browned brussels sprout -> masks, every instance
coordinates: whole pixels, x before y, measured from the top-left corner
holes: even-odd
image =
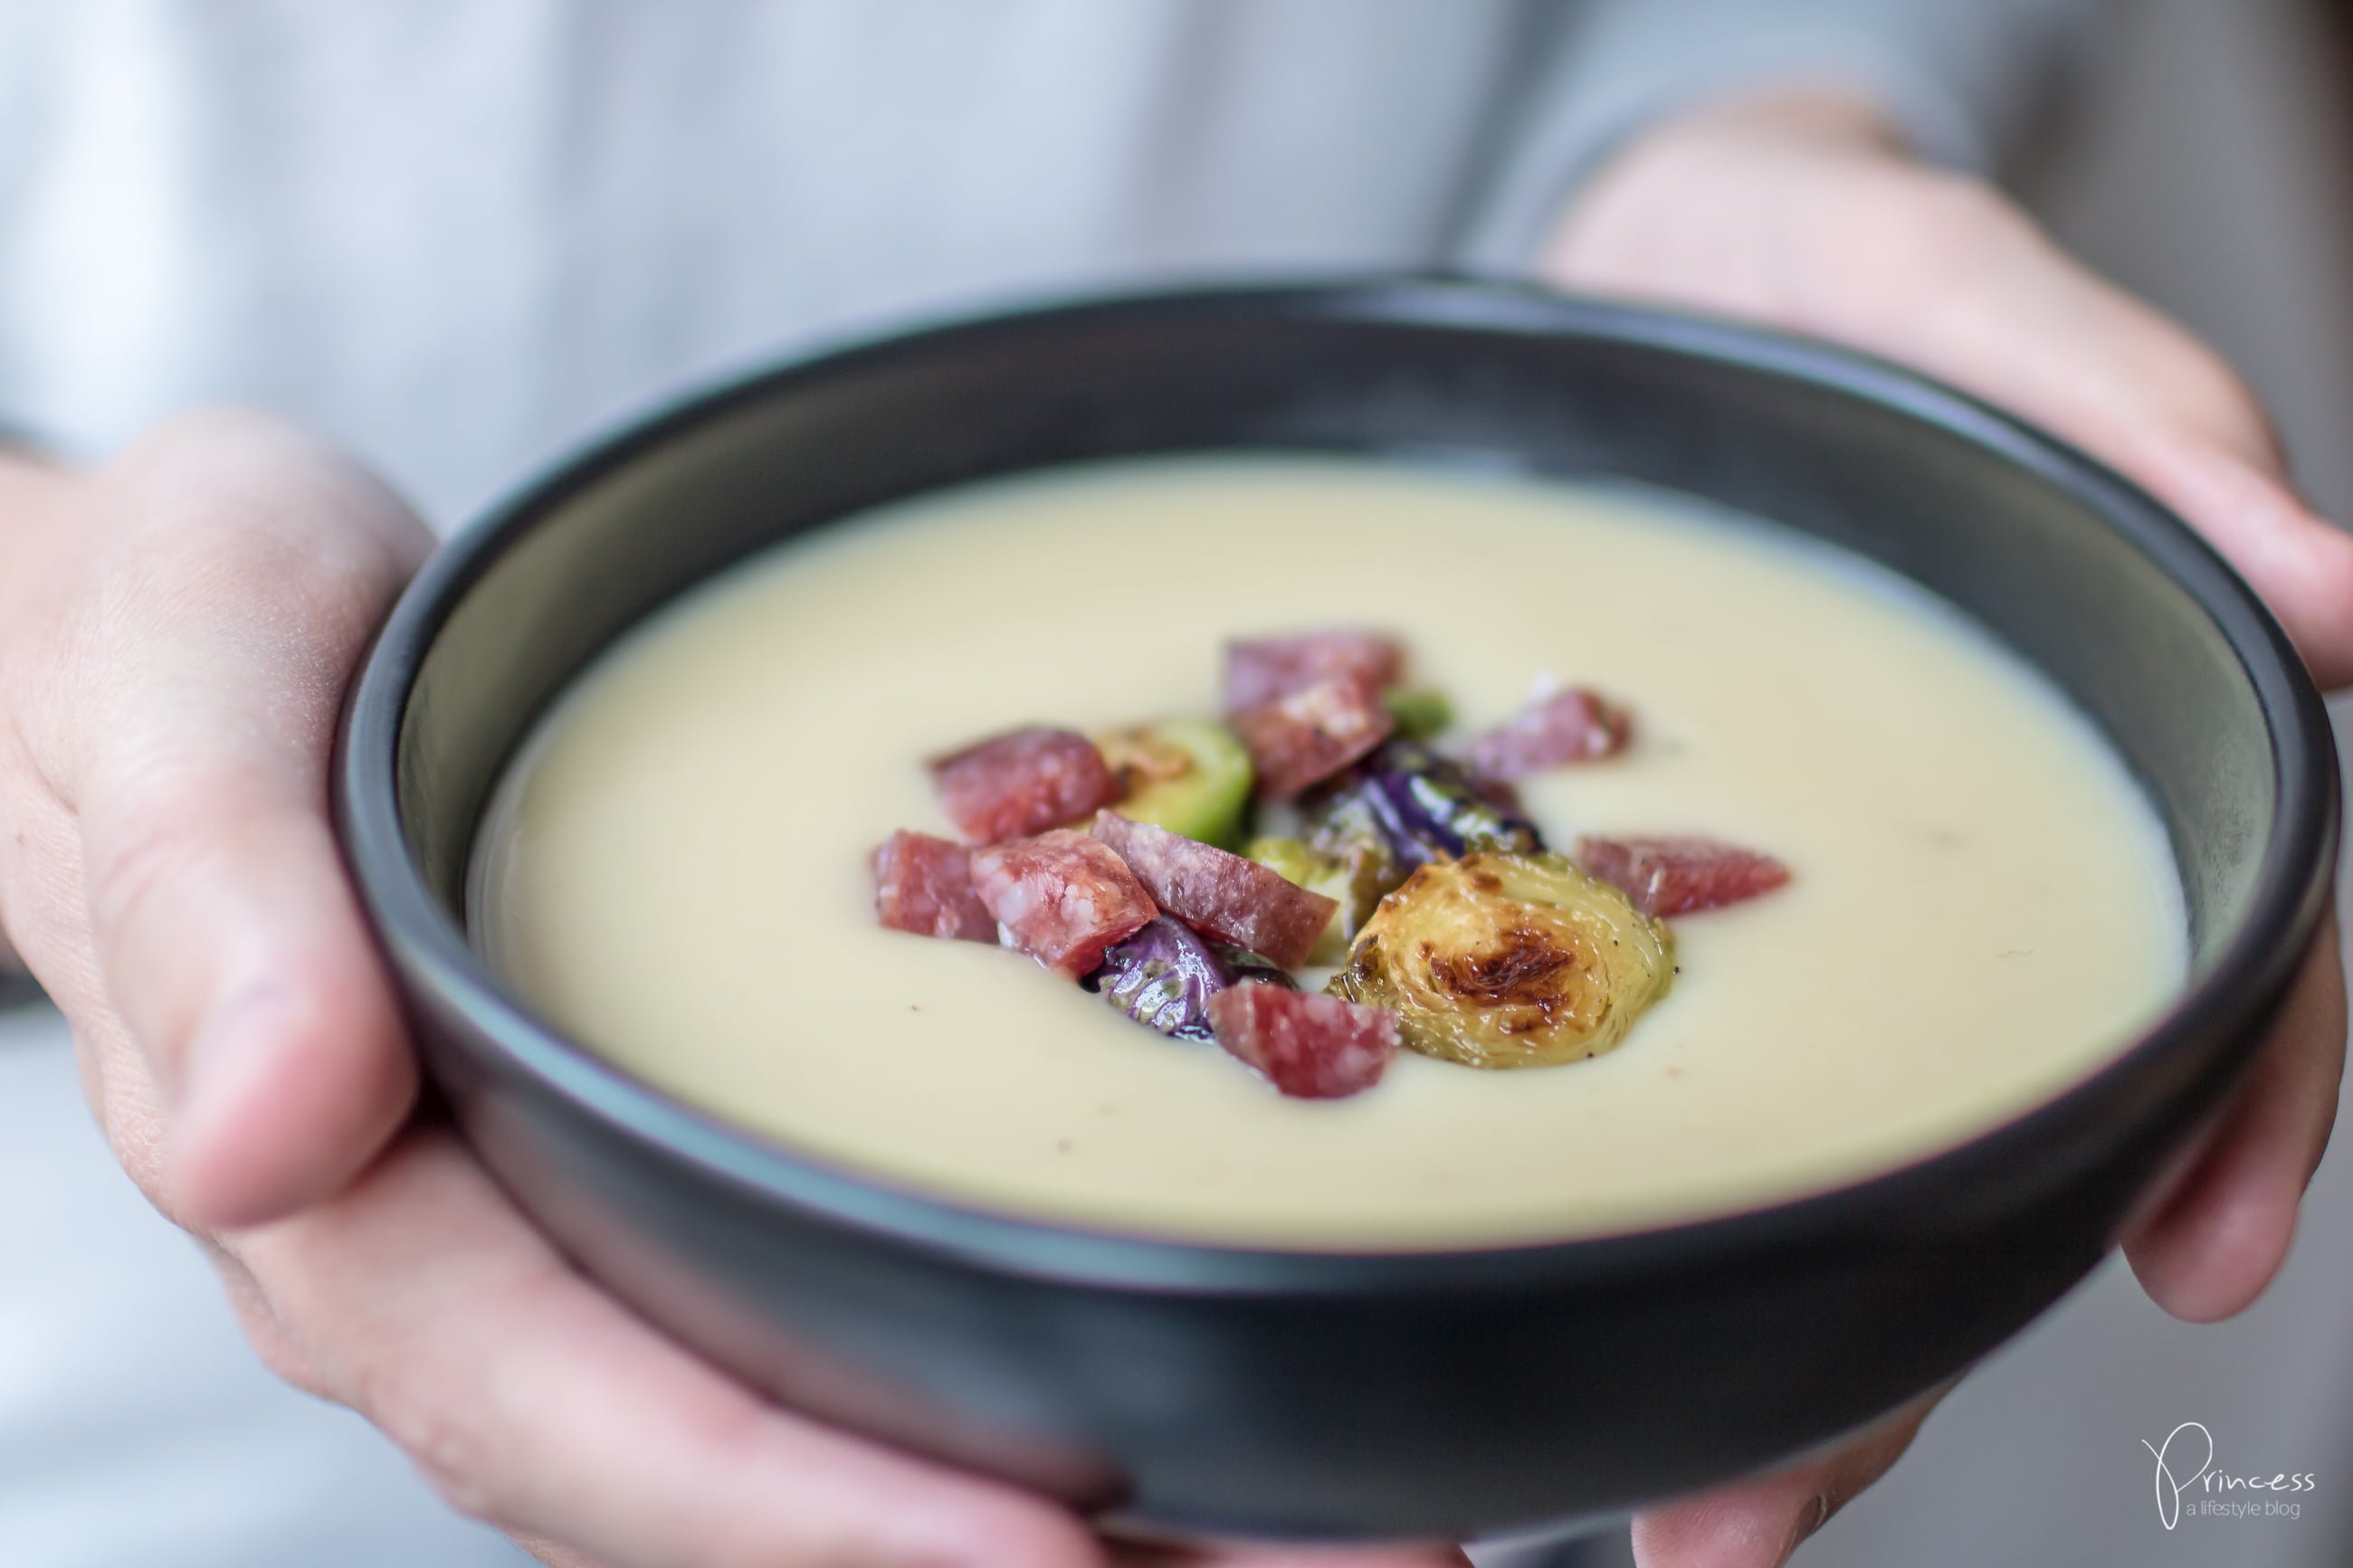
[[[1255,777],[1250,755],[1229,728],[1213,721],[1179,718],[1095,738],[1098,746],[1123,785],[1123,795],[1112,806],[1121,815],[1215,846],[1230,847],[1237,839]]]
[[[1579,1060],[1612,1049],[1638,1016],[1669,990],[1673,974],[1672,939],[1665,927],[1638,911],[1617,888],[1588,877],[1559,855],[1474,853],[1454,861],[1425,864],[1384,901],[1360,934],[1329,990],[1348,999],[1395,1009],[1403,1045],[1424,1054],[1482,1068],[1522,1068]]]
[[[1082,982],[1134,1021],[1175,1037],[1207,1041],[1214,1038],[1208,1011],[1208,997],[1245,979],[1293,988],[1291,975],[1261,957],[1206,939],[1179,921],[1163,914],[1105,952],[1102,965]]]
[[[1344,961],[1348,942],[1387,890],[1358,876],[1347,862],[1315,850],[1296,838],[1263,837],[1251,840],[1245,850],[1248,858],[1274,870],[1293,883],[1336,900],[1341,906],[1306,960],[1310,966],[1334,966]]]
[[[1391,741],[1307,805],[1304,819],[1308,844],[1322,853],[1350,865],[1352,874],[1378,896],[1394,889],[1418,866],[1474,851],[1535,853],[1545,847],[1535,826],[1497,799],[1459,764],[1418,742]]]
[[[1368,788],[1360,774],[1350,774],[1308,805],[1301,821],[1308,850],[1324,863],[1340,868],[1350,892],[1341,899],[1343,908],[1340,924],[1352,940],[1381,899],[1401,883],[1412,866],[1401,863],[1370,804]]]

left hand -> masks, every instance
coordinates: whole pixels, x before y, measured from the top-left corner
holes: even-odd
[[[1567,289],[1690,307],[1812,334],[1911,365],[2052,429],[2137,481],[2202,531],[2267,601],[2325,686],[2353,683],[2353,539],[2314,515],[2294,491],[2267,416],[2211,349],[2073,260],[1994,189],[1912,161],[1885,121],[1863,100],[1828,90],[1765,95],[1702,109],[1657,128],[1610,160],[1562,217],[1542,264],[1546,279]],[[2253,1303],[2286,1258],[2303,1192],[2329,1139],[2344,1064],[2347,1018],[2343,972],[2333,922],[2323,933],[2247,1084],[2126,1237],[2126,1253],[2148,1295],[2175,1316],[2201,1322],[2227,1318]],[[1634,1526],[1635,1552],[1643,1568],[1776,1568],[1840,1506],[1877,1479],[1901,1455],[1935,1401],[1933,1395],[1831,1457],[1647,1513]]]
[[[561,1568],[1212,1568],[1212,1557],[1127,1552],[1055,1504],[831,1428],[761,1397],[664,1338],[566,1265],[445,1129],[411,1121],[417,1079],[399,1011],[343,874],[325,806],[332,733],[346,680],[430,539],[390,493],[301,432],[250,415],[215,413],[175,420],[96,469],[54,468],[0,454],[0,921],[70,1022],[93,1109],[122,1166],[162,1212],[191,1230],[218,1268],[242,1327],[272,1370],[376,1423],[452,1504],[494,1523]],[[1324,1568],[1462,1568],[1457,1552],[1397,1551],[1322,1558]],[[1296,1568],[1301,1553],[1275,1550],[1214,1559],[1214,1568]]]

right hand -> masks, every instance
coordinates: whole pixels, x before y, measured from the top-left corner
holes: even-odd
[[[394,1438],[452,1504],[504,1528],[551,1563],[656,1567],[1099,1568],[1114,1553],[1059,1507],[824,1427],[767,1404],[646,1327],[565,1264],[447,1133],[408,1125],[417,1081],[398,1012],[343,874],[326,814],[328,754],[341,699],[369,637],[431,541],[387,491],[301,435],[256,416],[203,415],[173,424],[101,470],[79,475],[0,457],[0,926],[70,1020],[90,1102],[122,1164],[157,1207],[205,1243],[252,1342],[280,1376],[357,1410]],[[1432,1551],[1314,1560],[1414,1568],[1462,1560]]]
[[[1867,96],[1798,88],[1694,105],[1625,146],[1563,215],[1546,264],[1555,284],[1706,310],[1823,337],[1910,364],[2046,426],[2137,479],[2202,532],[2263,595],[2325,685],[2353,684],[2353,540],[2315,514],[2295,492],[2264,411],[2219,357],[2179,327],[2082,267],[1991,187],[1922,165]],[[2346,1060],[2346,983],[2334,924],[2320,932],[2251,1073],[2126,1232],[2123,1250],[2153,1301],[2188,1321],[2218,1321],[2250,1306],[2285,1261],[2304,1194],[2330,1141]],[[1770,1568],[1900,1457],[1933,1402],[1925,1400],[1827,1454],[1638,1517],[1632,1541],[1644,1568]]]

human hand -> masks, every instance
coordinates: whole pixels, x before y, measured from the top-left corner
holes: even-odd
[[[91,1103],[123,1165],[162,1211],[196,1235],[218,1267],[247,1333],[273,1369],[300,1386],[357,1409],[400,1444],[445,1497],[563,1565],[1085,1568],[1198,1560],[1116,1553],[1055,1505],[849,1436],[768,1405],[659,1336],[568,1268],[446,1132],[408,1124],[417,1079],[400,1018],[343,871],[326,814],[328,754],[343,692],[371,634],[430,540],[391,495],[299,434],[255,416],[212,415],[175,423],[100,471],[78,475],[0,457],[0,923],[70,1020]],[[1429,1568],[1457,1554],[1405,1552],[1316,1559],[1351,1568]]]
[[[1563,216],[1543,262],[1546,279],[1567,289],[1685,306],[1813,334],[1912,365],[2054,430],[2136,479],[2200,529],[2265,598],[2325,685],[2353,682],[2353,539],[2315,516],[2295,494],[2264,413],[2221,359],[2179,327],[2083,268],[1990,187],[1913,163],[1878,113],[1861,100],[1827,91],[1774,94],[1703,110],[1666,124],[1620,153]],[[2148,1295],[2174,1315],[2200,1322],[2232,1316],[2258,1297],[2286,1258],[2300,1201],[2333,1127],[2347,1038],[2344,981],[2335,927],[2324,931],[2249,1080],[2129,1229],[2124,1249]],[[1902,1455],[1933,1399],[1823,1460],[1646,1514],[1634,1528],[1643,1568],[1770,1568]]]

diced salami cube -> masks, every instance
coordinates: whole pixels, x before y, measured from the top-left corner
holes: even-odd
[[[1107,811],[1099,814],[1092,833],[1118,853],[1159,907],[1208,937],[1263,956],[1287,970],[1302,967],[1339,908],[1335,900],[1292,883],[1269,867],[1152,825],[1138,823]]]
[[[1029,728],[991,739],[932,763],[935,790],[949,817],[970,843],[993,843],[1080,823],[1121,796],[1120,784],[1095,744],[1082,733],[1048,728]]]
[[[1394,719],[1373,688],[1345,675],[1323,681],[1260,705],[1229,714],[1229,724],[1251,754],[1261,792],[1272,799],[1287,799],[1345,768],[1376,749],[1394,730]]]
[[[1629,711],[1589,689],[1572,687],[1530,704],[1508,721],[1472,742],[1469,761],[1473,770],[1483,777],[1505,782],[1557,766],[1607,758],[1623,749],[1632,733]]]
[[[970,851],[973,881],[979,899],[1000,927],[1000,940],[1060,973],[1077,980],[1098,967],[1107,948],[1139,931],[1158,910],[1134,874],[1109,846],[1083,832],[1057,828],[1033,837],[1015,839]]]
[[[942,838],[902,830],[876,849],[871,858],[877,914],[881,926],[926,936],[987,942],[997,940],[997,921],[980,900],[973,884],[967,849]]]
[[[1782,887],[1791,879],[1788,867],[1770,856],[1713,839],[1690,836],[1612,838],[1584,836],[1576,842],[1573,859],[1589,875],[1616,885],[1646,914],[1667,917],[1736,904]]]
[[[1282,1094],[1294,1098],[1339,1099],[1367,1089],[1378,1081],[1399,1046],[1396,1016],[1388,1009],[1355,1004],[1335,996],[1287,990],[1257,983],[1244,983],[1209,997],[1208,1008],[1217,1039],[1227,1051],[1261,1072]]]
[[[1362,630],[1331,630],[1306,635],[1229,642],[1225,650],[1224,710],[1229,712],[1257,707],[1333,678],[1353,679],[1376,693],[1397,683],[1402,677],[1405,651],[1395,639]]]

